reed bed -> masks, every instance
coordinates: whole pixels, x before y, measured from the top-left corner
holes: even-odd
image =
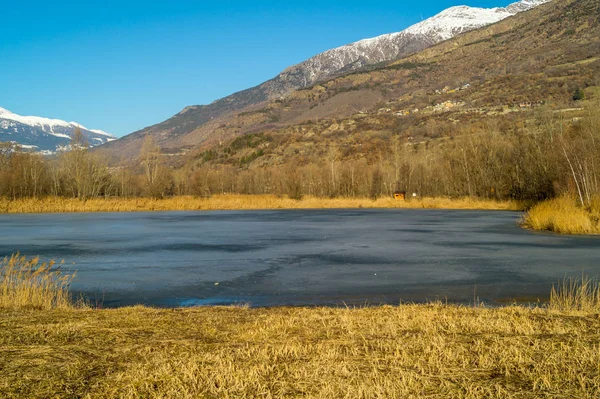
[[[496,308],[456,306],[439,303],[361,308],[270,308],[224,307],[184,309],[154,309],[140,306],[116,309],[79,308],[75,306],[26,306],[22,301],[0,309],[0,398],[82,397],[87,398],[376,398],[600,398],[600,317],[598,305],[598,286],[589,279],[567,280],[555,291],[548,306],[531,308],[518,306]],[[12,263],[23,265],[30,261],[18,256]],[[55,273],[46,267],[38,275]],[[18,274],[26,281],[31,273]],[[62,293],[63,285],[51,285]],[[41,270],[27,265],[26,270]]]
[[[513,201],[499,201],[469,198],[421,198],[404,201],[398,201],[391,198],[381,198],[374,200],[366,198],[325,198],[308,196],[299,201],[284,197],[279,197],[272,195],[229,195],[225,194],[204,198],[188,196],[179,196],[161,199],[143,198],[97,198],[84,201],[75,199],[56,197],[50,197],[38,199],[30,198],[11,200],[0,198],[0,213],[49,213],[72,212],[121,212],[144,211],[189,211],[212,210],[249,210],[272,209],[332,209],[355,208],[400,208],[471,209],[494,210],[519,210],[523,209],[520,203]]]
[[[591,205],[585,208],[578,205],[577,200],[569,196],[564,196],[545,201],[536,205],[526,213],[523,223],[524,226],[535,230],[548,231],[565,234],[600,234],[600,197],[596,197],[591,201]]]
[[[60,308],[64,309],[73,307],[68,288],[75,275],[62,273],[59,266],[53,261],[46,263],[40,262],[39,258],[26,259],[28,257],[15,254],[8,258],[4,258],[0,263],[0,308],[29,308],[46,310]]]

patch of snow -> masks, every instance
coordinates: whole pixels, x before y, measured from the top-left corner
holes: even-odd
[[[74,121],[70,122],[69,121],[69,125],[71,125],[71,126],[80,128],[80,129],[89,131],[89,129],[88,129],[84,126],[76,122],[72,122]]]
[[[32,149],[39,148],[38,146],[34,145],[19,144],[19,143],[13,141],[12,143],[13,143],[24,149]]]
[[[89,131],[97,134],[106,136],[113,139],[113,141],[117,137],[109,133],[105,132],[101,130],[95,129],[94,129],[89,130]]]
[[[69,139],[69,140],[72,139],[71,136],[65,134],[52,132],[48,132],[48,133],[57,137]]]

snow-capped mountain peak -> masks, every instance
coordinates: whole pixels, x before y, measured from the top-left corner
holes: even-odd
[[[34,147],[43,152],[54,152],[59,148],[64,147],[69,144],[74,134],[76,129],[80,129],[90,146],[94,146],[117,139],[116,137],[100,130],[92,130],[76,122],[67,122],[63,120],[32,116],[22,116],[0,107],[0,142],[6,141],[16,143],[28,148]]]
[[[498,22],[520,12],[525,11],[550,1],[551,0],[523,0],[503,8],[498,7],[494,8],[484,8],[464,6],[457,6],[449,8],[428,19],[410,27],[401,33],[432,35],[437,35],[439,40],[446,40],[451,38],[458,34]]]
[[[439,40],[447,40],[460,33],[497,22],[512,15],[503,8],[493,8],[489,9],[464,6],[456,6],[448,9],[422,22],[412,26],[403,32],[407,34],[437,35]]]
[[[276,95],[282,95],[286,92],[301,87],[305,87],[337,74],[358,69],[365,66],[392,60],[424,49],[462,33],[495,23],[514,15],[550,1],[551,0],[523,0],[502,8],[483,8],[464,6],[457,6],[449,8],[432,17],[414,25],[400,32],[382,35],[377,37],[362,40],[326,51],[285,70],[275,79],[281,87],[281,92]]]
[[[3,108],[0,111],[0,118],[16,121],[30,126],[45,126],[50,128],[57,127],[67,127],[71,126],[69,123],[61,120],[55,119],[44,118],[35,116],[22,116],[11,112]]]

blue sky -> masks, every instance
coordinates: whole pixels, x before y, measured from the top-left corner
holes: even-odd
[[[232,93],[258,84],[273,77],[286,68],[322,51],[368,37],[399,31],[450,6],[464,4],[483,7],[504,6],[511,2],[506,0],[427,0],[411,2],[381,0],[375,1],[227,1],[89,1],[65,2],[0,0],[0,106],[19,114],[52,117],[81,123],[89,128],[101,129],[121,136],[166,119],[188,105],[205,104]]]

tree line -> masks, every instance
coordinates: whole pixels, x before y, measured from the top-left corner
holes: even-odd
[[[173,169],[165,165],[159,148],[150,136],[145,139],[135,166],[110,168],[106,160],[86,147],[80,134],[76,134],[70,150],[51,158],[19,150],[10,144],[0,144],[0,196],[12,199],[51,196],[80,198],[149,196],[157,198],[174,195],[207,196],[226,193],[287,195],[298,200],[307,195],[322,197],[371,197],[390,196],[398,190],[423,196],[475,197],[501,199],[512,199],[535,202],[567,192],[576,196],[582,205],[587,205],[595,195],[600,193],[600,111],[593,109],[580,119],[566,119],[563,114],[547,110],[540,113],[531,127],[508,133],[491,124],[478,133],[417,143],[409,142],[400,135],[391,136],[384,153],[375,160],[368,161],[358,153],[346,154],[341,147],[331,143],[320,161],[305,165],[297,164],[290,160],[282,165],[266,167],[242,167],[229,165],[191,166]]]

